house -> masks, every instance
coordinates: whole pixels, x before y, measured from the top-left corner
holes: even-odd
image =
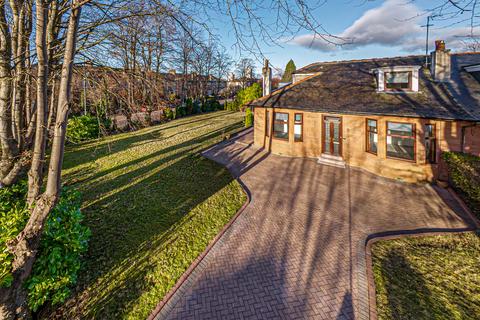
[[[344,167],[348,165],[362,168],[378,175],[410,182],[430,181],[447,178],[445,168],[440,155],[446,151],[460,151],[480,155],[480,53],[452,53],[446,49],[444,41],[437,41],[435,50],[429,58],[429,67],[426,67],[426,57],[422,55],[389,58],[315,63],[297,70],[293,76],[293,83],[270,93],[250,103],[254,111],[254,144],[276,154],[295,157],[312,157],[324,164]],[[267,94],[271,90],[268,86],[271,70],[267,65],[263,70]]]

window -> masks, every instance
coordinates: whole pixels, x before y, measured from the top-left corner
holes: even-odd
[[[274,121],[274,137],[277,138],[284,139],[288,140],[288,121],[289,115],[286,113],[274,113],[275,118]]]
[[[269,137],[270,135],[270,113],[267,109],[265,119],[266,119],[265,123],[266,125],[266,129],[265,127],[266,132],[266,136]]]
[[[415,160],[415,129],[413,124],[403,123],[387,122],[387,157],[399,158],[409,160]]]
[[[433,124],[426,124],[425,127],[425,142],[426,158],[426,162],[432,164],[436,163],[436,138],[435,125]]]
[[[366,122],[367,128],[367,152],[377,154],[378,138],[378,134],[377,121],[372,119],[367,119],[367,124]]]
[[[297,142],[301,142],[303,139],[303,114],[297,113],[294,116],[294,141]]]
[[[388,90],[411,90],[412,86],[411,85],[411,72],[385,72],[384,76],[385,78],[385,89]]]

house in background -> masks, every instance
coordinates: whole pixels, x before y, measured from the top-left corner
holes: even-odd
[[[375,59],[316,63],[297,70],[293,76],[293,83],[252,102],[255,116],[254,133],[254,144],[273,153],[288,156],[317,158],[320,163],[343,167],[347,164],[358,167],[379,175],[411,182],[429,181],[446,178],[446,172],[441,160],[441,153],[447,151],[460,151],[480,155],[480,53],[463,53],[451,54],[443,41],[437,41],[435,51],[431,54],[429,67],[425,67],[425,55]],[[264,70],[264,79],[269,79],[271,71],[267,66]]]

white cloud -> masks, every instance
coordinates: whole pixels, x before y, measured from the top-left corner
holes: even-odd
[[[415,51],[421,51],[425,46],[425,34],[426,30],[420,26],[424,21],[426,16],[422,16],[423,11],[409,0],[387,0],[383,4],[376,8],[367,11],[349,27],[339,34],[332,36],[321,37],[317,35],[303,35],[294,38],[290,43],[319,50],[325,52],[332,52],[338,50],[350,50],[369,45],[395,46],[400,47],[401,50],[410,52]],[[470,28],[457,27],[459,28],[439,29],[432,29],[430,36],[432,43],[436,39],[441,39],[446,41],[449,48],[461,47],[462,43],[460,37],[470,34]]]

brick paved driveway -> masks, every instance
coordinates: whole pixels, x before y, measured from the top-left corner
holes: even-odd
[[[245,184],[252,196],[251,203],[161,311],[157,319],[359,319],[368,319],[368,294],[364,252],[366,237],[378,232],[427,228],[467,228],[467,220],[450,209],[431,186],[415,186],[384,179],[356,169],[343,169],[319,165],[312,159],[288,158],[266,154],[249,146],[252,137],[250,133],[232,142],[223,143],[207,151],[206,156],[227,166]]]

